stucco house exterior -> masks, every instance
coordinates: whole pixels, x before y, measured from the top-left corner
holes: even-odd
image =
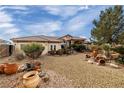
[[[84,38],[78,37],[67,34],[68,35],[65,35],[59,38],[60,39],[64,40],[63,41],[63,44],[68,46],[68,47],[76,42],[80,41],[80,43],[85,44],[83,43],[87,40]]]
[[[35,43],[42,44],[45,48],[45,49],[42,54],[47,54],[48,52],[48,51],[61,49],[62,45],[65,44],[69,45],[71,41],[71,45],[74,41],[78,40],[82,41],[82,42],[86,40],[84,38],[76,37],[70,35],[66,35],[62,37],[58,37],[48,36],[43,35],[39,35],[37,36],[29,36],[25,37],[13,38],[11,39],[13,42],[15,46],[15,50],[14,53],[22,52],[23,53],[22,49],[21,48],[24,44],[28,44]]]

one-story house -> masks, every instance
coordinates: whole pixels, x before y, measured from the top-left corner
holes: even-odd
[[[21,49],[24,44],[28,44],[35,43],[42,44],[45,48],[45,49],[42,54],[47,54],[48,52],[48,51],[61,49],[62,47],[62,45],[63,43],[69,45],[67,44],[72,44],[74,41],[78,41],[79,40],[83,42],[86,40],[84,38],[76,37],[70,35],[66,35],[62,37],[47,36],[43,35],[39,35],[37,36],[29,36],[25,37],[13,38],[11,39],[13,42],[15,46],[15,52],[23,52],[22,49]]]

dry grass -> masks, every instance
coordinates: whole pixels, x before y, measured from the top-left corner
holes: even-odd
[[[63,76],[67,78],[68,80],[72,81],[73,86],[71,87],[83,87],[81,88],[88,87],[86,88],[97,87],[105,88],[112,87],[124,87],[124,69],[116,69],[105,66],[98,66],[95,64],[89,64],[85,61],[84,60],[84,54],[76,54],[78,55],[62,56],[48,56],[42,57],[39,59],[40,61],[45,63],[43,69],[48,70],[55,71],[53,72],[57,73],[63,77]],[[29,60],[24,60],[18,63],[23,63]],[[63,82],[62,80],[61,82]]]

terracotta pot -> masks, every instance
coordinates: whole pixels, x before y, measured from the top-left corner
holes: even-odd
[[[92,56],[95,57],[96,57],[98,53],[99,52],[95,50],[92,52]]]
[[[0,74],[3,74],[4,72],[4,64],[0,64]]]
[[[12,74],[16,73],[18,70],[18,65],[16,64],[5,64],[4,67],[4,73],[9,75]]]
[[[105,65],[105,60],[103,59],[99,59],[98,63],[100,64],[98,65]]]
[[[40,81],[40,78],[37,71],[31,71],[27,73],[23,76],[23,85],[27,88],[36,88],[38,85]]]

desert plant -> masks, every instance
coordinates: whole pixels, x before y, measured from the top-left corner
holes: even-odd
[[[116,62],[120,64],[124,64],[124,56],[122,55],[120,55],[116,60]]]
[[[90,48],[91,51],[96,50],[101,50],[101,47],[98,45],[91,45]]]
[[[54,55],[56,54],[56,51],[54,50],[52,50],[47,52],[49,53],[47,54]]]
[[[33,44],[28,44],[23,46],[22,49],[28,57],[35,59],[39,57],[45,48],[42,44],[41,44],[31,43]]]
[[[112,50],[120,54],[120,55],[116,60],[117,63],[124,64],[124,46],[117,46],[119,47],[112,48]]]
[[[122,55],[124,55],[124,46],[117,46],[119,47],[111,48],[111,49],[116,52]]]
[[[56,54],[59,55],[63,55],[64,53],[64,49],[60,49],[56,51]]]
[[[79,44],[74,44],[70,46],[74,49],[74,50],[78,52],[82,52],[82,51],[86,50],[86,49],[85,45]]]
[[[108,58],[110,56],[110,52],[111,46],[110,44],[102,44],[101,46],[104,51],[105,49],[105,54]]]

